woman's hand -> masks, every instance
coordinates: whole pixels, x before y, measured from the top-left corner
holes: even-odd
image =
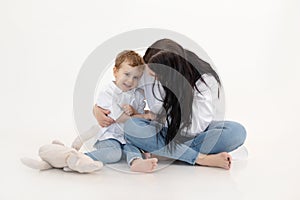
[[[148,120],[155,120],[156,118],[156,116],[153,112],[149,111],[145,114],[144,113],[144,118]]]
[[[93,113],[97,121],[100,126],[105,127],[110,126],[111,124],[115,122],[112,118],[111,118],[106,115],[110,114],[110,111],[97,106],[96,104],[93,109]]]

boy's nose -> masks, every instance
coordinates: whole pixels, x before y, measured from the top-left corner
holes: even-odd
[[[128,81],[128,82],[132,83],[133,82],[133,78],[129,78]]]

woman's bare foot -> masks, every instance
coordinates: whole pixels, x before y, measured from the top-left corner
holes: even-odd
[[[132,171],[137,172],[152,172],[157,166],[158,159],[157,158],[153,158],[147,159],[138,158],[138,159],[133,160],[130,168],[131,168]]]
[[[231,162],[232,158],[231,157],[228,153],[224,152],[216,154],[203,155],[199,155],[196,161],[196,164],[204,166],[216,167],[223,168],[229,170],[231,166]]]

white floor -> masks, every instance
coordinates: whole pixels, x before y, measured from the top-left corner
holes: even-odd
[[[226,199],[246,200],[261,199],[284,199],[293,200],[300,199],[299,181],[300,177],[299,130],[298,126],[299,112],[299,96],[293,94],[298,84],[288,86],[284,97],[278,94],[277,90],[270,91],[264,91],[264,98],[257,100],[250,98],[251,93],[243,98],[253,100],[246,103],[252,106],[243,106],[243,103],[235,103],[227,113],[242,122],[248,131],[247,139],[245,144],[249,153],[248,159],[243,161],[234,161],[231,170],[227,171],[222,169],[202,167],[195,167],[177,163],[167,166],[161,161],[159,165],[162,169],[150,174],[136,174],[125,172],[127,168],[125,163],[107,166],[97,173],[84,175],[75,173],[66,173],[60,170],[52,170],[40,172],[23,166],[19,159],[24,156],[37,158],[37,151],[40,145],[48,143],[53,139],[57,138],[69,144],[76,135],[71,127],[63,132],[53,129],[49,130],[45,127],[34,128],[21,131],[21,127],[16,126],[10,130],[1,130],[3,136],[0,141],[2,162],[0,180],[2,187],[0,194],[0,200],[35,199],[51,200],[56,199],[118,199],[122,198],[129,199],[135,198],[150,199]],[[282,88],[278,87],[278,91],[282,91]],[[113,168],[122,169],[123,171],[113,169]]]
[[[190,166],[177,162],[169,165],[162,161],[159,166],[160,170],[150,174],[129,173],[125,163],[110,165],[93,174],[87,174],[67,173],[57,169],[40,172],[26,167],[18,159],[23,156],[28,156],[36,158],[38,143],[46,142],[45,137],[39,133],[34,133],[35,137],[28,138],[32,133],[25,132],[6,136],[1,142],[1,146],[9,152],[1,155],[4,161],[1,167],[1,177],[2,187],[0,198],[4,200],[11,199],[78,199],[118,199],[122,198],[127,199],[137,198],[148,199],[247,199],[300,199],[299,182],[300,174],[299,170],[300,164],[299,153],[297,145],[298,141],[291,139],[292,132],[287,127],[287,131],[283,134],[280,129],[272,128],[262,128],[261,132],[272,131],[275,140],[267,140],[263,137],[253,137],[253,132],[249,131],[246,146],[248,147],[249,155],[247,160],[234,161],[231,170],[227,171],[222,169]],[[258,128],[248,126],[248,130],[253,130]],[[12,146],[9,141],[15,141]],[[273,122],[267,121],[266,124]]]

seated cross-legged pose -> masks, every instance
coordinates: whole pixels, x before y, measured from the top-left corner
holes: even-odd
[[[219,76],[211,66],[206,62],[202,60],[194,53],[184,48],[177,43],[169,39],[163,39],[157,41],[148,48],[144,56],[144,60],[147,65],[143,79],[150,80],[149,76],[152,76],[152,85],[144,84],[143,87],[148,104],[151,111],[156,110],[156,119],[152,120],[142,119],[133,117],[125,122],[125,139],[135,146],[153,154],[170,158],[186,162],[193,165],[197,165],[223,168],[230,169],[232,157],[227,153],[236,149],[242,145],[246,138],[246,130],[242,125],[236,122],[220,120],[217,116],[218,110],[217,103],[220,99],[220,95],[221,82]],[[100,125],[105,126],[114,122],[104,114],[111,111],[94,106],[94,113]]]

